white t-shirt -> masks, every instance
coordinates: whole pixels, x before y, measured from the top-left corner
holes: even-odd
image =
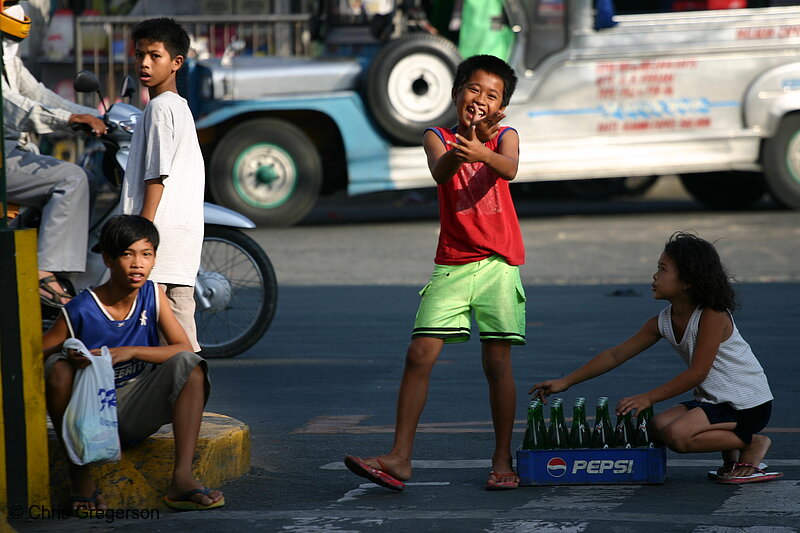
[[[130,153],[123,183],[120,204],[122,214],[141,214],[146,180],[163,177],[164,192],[156,211],[154,222],[159,231],[160,241],[156,257],[156,264],[149,278],[157,282],[193,286],[199,268],[204,228],[203,206],[205,183],[204,165],[193,118],[185,99],[173,92],[167,91],[152,99],[146,107],[132,137]]]
[[[717,354],[705,380],[693,390],[695,400],[714,404],[729,403],[734,409],[741,410],[755,407],[773,399],[765,373],[748,344],[742,337],[731,316],[733,331],[728,339],[720,343]],[[699,306],[691,315],[682,339],[676,339],[672,326],[671,305],[660,311],[658,320],[660,333],[676,350],[687,365],[691,365],[696,344],[700,319],[703,309]]]

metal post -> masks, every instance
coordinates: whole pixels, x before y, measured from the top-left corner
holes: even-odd
[[[3,210],[0,231],[0,300],[4,302],[2,319],[0,323],[0,530],[7,526],[5,519],[12,509],[15,517],[23,517],[32,506],[50,507],[48,444],[46,421],[40,304],[38,295],[37,232],[32,229],[8,229],[6,221],[8,215],[4,149],[5,139],[2,109],[0,105],[0,138],[4,141],[0,152],[0,195]],[[0,46],[0,65],[4,64]],[[2,100],[2,89],[0,83],[0,100]]]

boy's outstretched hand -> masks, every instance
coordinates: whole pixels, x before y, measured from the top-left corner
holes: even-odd
[[[505,114],[500,111],[496,111],[475,122],[471,125],[475,127],[475,136],[481,143],[485,143],[493,139],[498,133],[500,129],[500,121],[505,118]]]
[[[541,399],[543,403],[547,404],[547,396],[567,390],[569,387],[564,379],[556,379],[554,380],[549,380],[533,385],[528,393],[532,395],[537,395]]]
[[[482,161],[482,157],[488,149],[481,141],[476,138],[476,125],[471,125],[465,136],[456,133],[457,142],[448,141],[447,144],[454,148],[457,160],[461,162],[473,163]]]

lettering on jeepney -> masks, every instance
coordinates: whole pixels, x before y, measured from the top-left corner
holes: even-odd
[[[800,37],[800,25],[790,25],[792,26],[770,27],[742,28],[736,29],[736,40],[755,40],[781,38],[795,38]]]
[[[597,124],[597,133],[635,132],[680,129],[707,128],[711,126],[711,118],[708,116],[711,104],[707,98],[684,98],[682,99],[666,99],[650,101],[623,102],[611,103],[601,106],[601,115],[604,120]]]
[[[670,97],[675,93],[676,72],[697,69],[697,60],[693,59],[686,60],[661,60],[633,62],[600,62],[595,67],[595,83],[598,100],[609,100]]]

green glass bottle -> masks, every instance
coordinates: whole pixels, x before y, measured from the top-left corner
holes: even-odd
[[[543,403],[538,399],[534,399],[529,404],[527,412],[527,425],[525,435],[523,440],[522,449],[529,450],[546,449],[546,445],[544,432],[542,429],[544,425],[543,410]]]
[[[620,448],[632,448],[632,438],[633,436],[630,430],[632,423],[632,416],[630,411],[626,415],[618,415],[613,442],[613,447]]]
[[[653,411],[652,406],[638,414],[634,439],[634,445],[637,447],[649,447],[651,448],[655,446],[651,433],[649,425],[653,415]]]
[[[569,440],[563,416],[563,400],[559,399],[554,399],[551,405],[550,412],[550,423],[547,440],[550,448],[557,449],[564,449],[569,447]]]
[[[580,397],[575,400],[573,407],[573,418],[570,433],[570,447],[575,449],[588,448],[590,439],[589,430],[586,422],[585,407],[585,398]]]
[[[591,435],[590,448],[609,448],[611,444],[611,440],[608,435],[607,418],[608,420],[608,406],[606,397],[599,397],[596,404],[595,425]]]
[[[546,449],[550,448],[548,440],[548,434],[544,419],[544,406],[540,401],[538,409],[534,412],[534,427],[539,447],[536,449]]]

